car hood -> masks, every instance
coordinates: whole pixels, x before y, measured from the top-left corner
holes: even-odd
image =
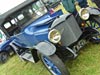
[[[24,32],[28,34],[34,34],[47,31],[49,28],[49,27],[55,19],[57,17],[50,17],[46,18],[40,21],[35,21],[37,22],[32,23],[27,27],[24,29]]]

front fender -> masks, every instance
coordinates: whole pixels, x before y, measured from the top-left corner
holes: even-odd
[[[100,11],[96,8],[89,7],[85,8],[89,11],[90,15],[100,15]]]
[[[56,48],[52,43],[48,42],[41,42],[37,44],[34,48],[41,53],[47,56],[53,55],[56,51]]]

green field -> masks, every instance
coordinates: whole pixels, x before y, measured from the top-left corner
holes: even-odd
[[[91,43],[87,45],[79,52],[79,56],[74,60],[70,60],[65,63],[66,67],[68,67],[69,71],[70,71],[71,75],[100,75],[100,62],[99,57],[100,59],[100,44],[91,44]],[[17,56],[15,56],[13,57],[6,63],[2,65],[0,65],[0,75],[51,75],[45,68],[41,62],[40,60],[39,62],[35,64],[28,62],[24,62],[20,60]]]
[[[83,48],[81,50],[79,53],[79,56],[74,60],[65,61],[67,62],[65,64],[66,66],[69,70],[71,74],[72,75],[100,75],[100,59],[99,61],[100,55],[100,44],[92,44],[90,43]],[[41,62],[40,60],[39,62],[35,64],[28,62],[24,62],[19,59],[18,56],[14,55],[16,56],[11,57],[8,62],[2,65],[0,65],[0,75],[51,75],[46,69]],[[92,5],[90,2],[88,3],[91,5]]]

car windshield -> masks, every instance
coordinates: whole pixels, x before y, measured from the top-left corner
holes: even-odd
[[[29,4],[26,6],[25,6],[17,11],[13,13],[8,16],[7,16],[6,20],[3,24],[4,29],[6,29],[7,33],[11,36],[15,34],[17,32],[18,33],[22,27],[24,27],[30,24],[27,23],[30,21],[34,22],[32,21],[34,21],[40,17],[47,13],[47,9],[46,8],[42,2],[41,0],[35,2],[33,2]]]

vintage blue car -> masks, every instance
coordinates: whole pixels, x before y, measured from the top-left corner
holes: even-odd
[[[9,39],[6,40],[0,47],[2,50],[5,49],[5,46],[10,48],[11,50],[12,48],[22,61],[29,61],[35,63],[39,61],[40,58],[41,60],[45,66],[52,75],[70,75],[69,72],[65,66],[63,61],[66,59],[71,58],[76,58],[78,55],[78,53],[82,47],[89,42],[94,42],[92,41],[99,42],[100,42],[100,37],[96,37],[100,35],[100,33],[98,29],[100,28],[100,17],[97,15],[100,15],[100,13],[97,9],[89,8],[82,8],[79,14],[75,16],[74,17],[71,13],[67,14],[63,14],[61,10],[58,11],[51,14],[47,10],[45,6],[41,0],[28,0],[23,3],[19,5],[13,9],[6,13],[2,16],[1,25],[5,30],[2,32],[7,33],[10,35]]]
[[[2,62],[6,62],[6,61],[8,57],[8,51],[12,49],[22,60],[29,61],[35,63],[40,59],[38,58],[40,58],[49,71],[54,75],[62,75],[69,74],[69,73],[66,69],[62,61],[58,56],[54,54],[56,52],[56,48],[53,43],[55,43],[55,44],[59,42],[61,38],[61,36],[58,30],[54,29],[50,29],[51,25],[53,22],[58,16],[63,14],[61,10],[58,10],[58,11],[51,14],[50,13],[46,8],[42,1],[40,0],[27,0],[22,3],[14,8],[6,12],[0,16],[0,25],[2,29],[2,30],[7,37],[6,39],[0,47],[1,52],[0,57],[1,55],[0,60]],[[54,64],[53,62],[52,64],[52,60],[55,60]],[[62,67],[58,66],[61,65]],[[51,67],[51,71],[50,69]],[[3,54],[4,53],[6,54]],[[60,68],[57,68],[58,67]]]
[[[9,37],[13,37],[12,36],[17,34],[20,33],[27,32],[27,33],[31,32],[27,30],[29,29],[30,31],[31,29],[30,30],[31,26],[34,26],[32,25],[38,23],[39,26],[39,23],[37,22],[41,22],[39,21],[44,20],[45,23],[45,20],[44,19],[48,18],[47,20],[51,19],[50,17],[58,15],[61,15],[62,13],[62,11],[60,10],[52,14],[50,14],[50,13],[46,8],[43,3],[44,2],[39,1],[31,0],[29,1],[25,1],[12,9],[8,10],[8,11],[1,14],[0,15],[0,61],[1,63],[5,63],[8,59],[11,54],[12,56],[12,53],[14,53],[13,49],[10,45],[9,47],[9,44],[13,39]],[[47,34],[43,34],[43,36],[41,36],[42,34],[36,37],[41,40],[38,41],[45,39],[47,40]],[[35,29],[36,31],[40,29],[41,29],[41,27],[37,28],[39,29]],[[45,29],[45,26],[42,26],[43,29],[44,27]],[[25,42],[25,39],[24,40]],[[48,27],[47,25],[46,28],[47,26]]]

